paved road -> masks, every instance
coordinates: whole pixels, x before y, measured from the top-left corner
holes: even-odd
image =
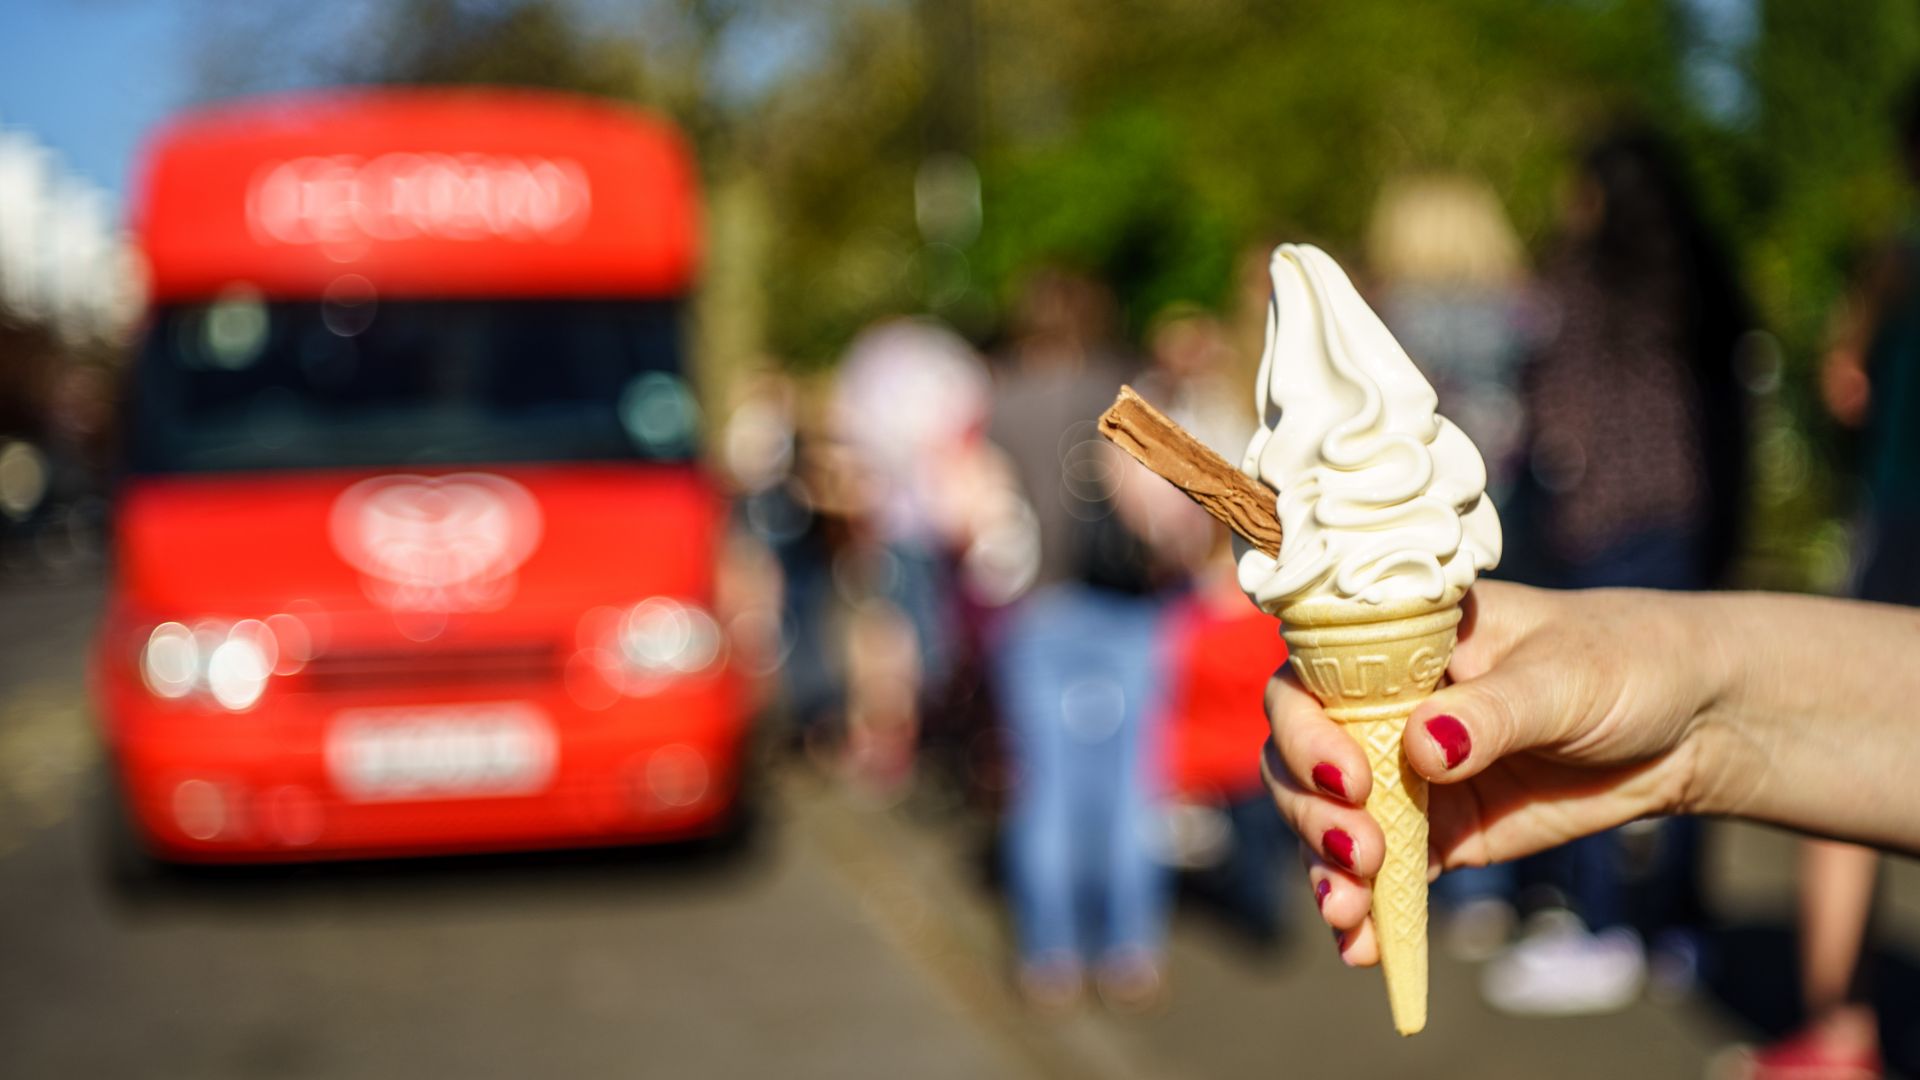
[[[857,894],[805,836],[781,829],[759,857],[737,860],[603,857],[304,872],[193,880],[136,906],[118,902],[102,885],[89,828],[93,757],[81,690],[80,657],[96,594],[92,588],[13,588],[0,595],[0,1077],[466,1077],[745,1076],[777,1070],[784,1077],[911,1076],[963,1078],[1022,1075],[1029,1067],[971,1022],[941,987],[890,944]]]
[[[1763,830],[1718,828],[1712,876],[1717,906],[1728,918],[1716,991],[1678,1002],[1645,1002],[1617,1017],[1546,1022],[1498,1018],[1478,1003],[1473,969],[1436,957],[1432,1027],[1416,1041],[1393,1038],[1375,974],[1344,971],[1304,915],[1281,950],[1254,953],[1204,919],[1185,916],[1175,929],[1172,1008],[1142,1021],[1091,1013],[1044,1024],[1019,1013],[1004,990],[1004,926],[955,833],[860,805],[801,771],[779,776],[778,822],[757,856],[736,860],[638,855],[412,864],[201,878],[134,904],[104,887],[93,841],[95,753],[82,690],[83,648],[99,593],[95,585],[0,585],[0,1077],[737,1077],[1251,1077],[1345,1075],[1360,1077],[1699,1077],[1719,1047],[1789,1021],[1784,916],[1791,906],[1791,841]],[[1899,1030],[1920,1028],[1920,871],[1899,861],[1887,887],[1885,987]],[[1920,1061],[1920,1047],[1906,1042],[1897,1060]]]

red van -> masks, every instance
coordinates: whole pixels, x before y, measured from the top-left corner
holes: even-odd
[[[697,176],[684,142],[668,124],[604,102],[514,91],[383,90],[296,96],[210,109],[174,121],[152,142],[135,195],[135,228],[150,269],[150,306],[129,389],[123,475],[114,501],[115,571],[94,661],[104,736],[134,832],[150,852],[171,861],[295,860],[601,844],[693,836],[726,828],[737,800],[750,710],[714,600],[726,505],[696,461],[698,412],[688,380],[681,320],[697,257]]]

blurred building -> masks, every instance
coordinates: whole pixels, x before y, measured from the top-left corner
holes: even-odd
[[[114,223],[107,193],[62,169],[54,155],[24,131],[0,126],[0,327],[50,331],[71,346],[118,339],[138,313],[141,297],[136,262],[124,232]],[[12,352],[0,352],[0,364]]]
[[[90,509],[100,482],[114,380],[110,376],[141,305],[140,277],[128,239],[115,222],[107,193],[62,169],[54,154],[25,132],[0,126],[0,550],[0,559],[10,559],[15,540],[39,551],[39,562],[64,562],[80,547],[87,547],[97,514]]]

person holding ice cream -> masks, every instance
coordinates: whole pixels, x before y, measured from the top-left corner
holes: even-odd
[[[1349,965],[1386,964],[1396,1028],[1409,1035],[1425,1023],[1424,883],[1443,870],[1517,859],[1642,817],[1684,813],[1739,816],[1889,848],[1920,852],[1920,787],[1910,783],[1920,744],[1911,704],[1920,693],[1920,614],[1894,606],[1808,597],[1603,589],[1562,592],[1474,579],[1499,557],[1499,530],[1476,490],[1477,453],[1432,410],[1432,393],[1328,257],[1312,248],[1285,246],[1274,254],[1275,293],[1260,386],[1264,418],[1240,472],[1229,467],[1125,389],[1100,430],[1233,528],[1243,541],[1240,582],[1262,608],[1279,614],[1293,654],[1265,695],[1273,733],[1260,763],[1278,808],[1313,851],[1310,875],[1319,907]]]

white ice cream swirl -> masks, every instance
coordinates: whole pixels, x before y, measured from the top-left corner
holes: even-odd
[[[1437,395],[1333,259],[1313,246],[1287,244],[1275,250],[1270,264],[1273,292],[1258,383],[1262,430],[1254,434],[1241,467],[1276,490],[1284,541],[1277,560],[1255,550],[1243,550],[1237,571],[1241,587],[1268,612],[1307,598],[1335,598],[1377,604],[1457,597],[1500,558],[1501,531],[1494,507],[1483,497],[1487,472],[1478,450],[1460,429],[1436,413]]]

